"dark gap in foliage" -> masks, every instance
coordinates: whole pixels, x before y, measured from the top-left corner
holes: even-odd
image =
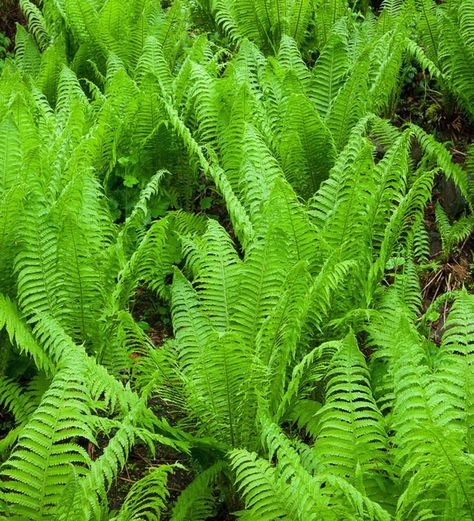
[[[20,5],[18,0],[2,0],[0,11],[0,35],[5,35],[10,40],[10,44],[6,47],[6,51],[8,52],[13,50],[15,44],[16,26],[16,22],[23,25],[27,24],[25,18],[21,10]]]

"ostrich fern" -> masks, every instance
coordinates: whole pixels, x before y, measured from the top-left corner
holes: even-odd
[[[380,15],[357,19],[344,1],[325,2],[199,2],[213,19],[217,33],[210,37],[192,25],[193,2],[174,0],[167,9],[150,0],[119,1],[21,0],[28,28],[18,28],[16,56],[4,65],[0,83],[0,403],[13,417],[14,427],[0,442],[0,508],[6,519],[92,520],[159,519],[164,512],[173,520],[204,520],[216,515],[221,500],[242,519],[369,520],[473,519],[473,298],[466,290],[440,297],[423,316],[418,263],[430,255],[424,218],[436,174],[451,179],[472,210],[471,180],[442,144],[414,124],[398,129],[381,117],[390,116],[402,88],[399,78],[405,59],[413,57],[448,85],[470,111],[466,71],[473,37],[469,11],[453,1],[441,6],[428,2],[384,2]],[[119,511],[109,512],[107,494],[137,442],[146,443],[152,455],[164,444],[184,454],[194,469],[194,480],[171,502],[166,480],[179,465],[153,466],[131,489]],[[155,347],[132,311],[137,288],[146,288],[170,310],[174,337]],[[472,230],[471,214],[452,224],[438,205],[436,213],[446,254]],[[193,211],[204,190],[217,192],[225,207],[219,216]],[[449,309],[439,346],[430,337],[431,311],[442,301]],[[172,425],[152,407],[156,399],[180,412]],[[101,450],[95,460],[87,449],[100,441]],[[413,161],[413,147],[420,148],[421,160]],[[314,64],[306,58],[313,45]]]

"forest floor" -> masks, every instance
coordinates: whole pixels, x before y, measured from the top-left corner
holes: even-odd
[[[16,23],[25,24],[25,19],[19,5],[18,0],[1,0],[0,19],[0,33],[6,36],[11,42],[6,51],[13,51],[16,29]]]

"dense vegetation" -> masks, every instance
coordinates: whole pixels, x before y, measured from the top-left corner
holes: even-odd
[[[17,26],[15,51],[3,64],[0,85],[0,400],[2,407],[0,510],[8,520],[200,520],[211,519],[331,521],[351,520],[474,521],[474,302],[469,245],[474,221],[474,148],[466,147],[474,117],[474,0],[387,0],[377,7],[367,2],[290,0],[158,0],[19,0],[26,24]],[[466,135],[457,143],[443,143],[442,117]],[[420,117],[407,117],[407,105],[434,100]],[[147,463],[137,478],[128,474],[136,450]],[[132,485],[117,502],[117,478]]]

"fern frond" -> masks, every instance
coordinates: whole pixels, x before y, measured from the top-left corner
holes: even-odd
[[[29,397],[17,383],[3,376],[0,380],[0,398],[1,402],[6,409],[7,410],[11,411],[15,418],[16,423],[24,423],[31,415],[36,407],[35,401],[28,401]]]
[[[238,271],[241,263],[229,236],[222,227],[215,220],[209,220],[206,232],[200,241],[201,245],[197,253],[196,267],[197,277],[196,282],[203,308],[217,330],[223,332],[228,327],[237,293],[238,281]]]
[[[51,361],[38,344],[31,331],[22,319],[19,311],[16,305],[7,297],[0,294],[0,330],[5,327],[11,343],[17,346],[20,352],[24,353],[32,357],[37,368],[43,371],[47,374],[51,374],[55,372],[55,364]]]
[[[318,413],[320,417],[320,430],[315,445],[315,450],[322,469],[350,479],[355,477],[357,464],[367,471],[377,467],[380,471],[383,467],[388,440],[383,427],[383,420],[371,392],[369,385],[369,374],[364,360],[353,335],[349,335],[342,343],[340,350],[333,359],[327,375],[327,387],[325,404]]]
[[[332,135],[308,99],[302,95],[293,94],[287,99],[285,118],[282,123],[280,153],[287,180],[302,194],[306,197],[315,193],[321,182],[326,179],[334,163],[335,151]]]
[[[195,362],[208,344],[213,341],[216,335],[212,327],[212,323],[201,307],[197,293],[191,285],[178,270],[175,270],[172,289],[172,302],[173,324],[175,335],[180,347],[180,356],[182,363],[183,370],[186,371],[187,367]]]
[[[453,410],[453,416],[465,425],[467,450],[472,453],[474,446],[474,398],[470,386],[473,375],[474,341],[474,312],[472,295],[463,290],[455,299],[445,324],[445,328],[440,349],[435,361],[437,369],[437,375],[441,383],[440,390],[450,403]]]
[[[40,52],[34,39],[26,30],[22,25],[18,24],[16,27],[15,46],[15,60],[19,67],[24,73],[32,75],[34,78],[38,74],[41,64],[41,57]]]
[[[169,65],[164,55],[162,47],[156,38],[150,36],[145,40],[142,52],[138,61],[135,74],[135,80],[140,83],[146,74],[150,74],[159,78],[165,88],[169,91],[172,89],[172,85],[173,77],[169,68]]]
[[[434,159],[442,170],[448,179],[452,179],[461,192],[461,194],[469,202],[469,196],[467,176],[465,171],[458,165],[452,162],[452,159],[449,153],[443,145],[435,140],[433,136],[424,132],[420,127],[413,125],[409,126],[416,137],[426,155]]]
[[[246,500],[246,508],[251,509],[252,515],[251,519],[260,519],[263,521],[272,521],[287,517],[288,513],[287,504],[277,481],[276,470],[270,466],[267,462],[258,458],[257,454],[248,452],[244,450],[236,450],[230,453],[232,467],[235,473],[239,489]]]
[[[348,46],[348,35],[346,25],[340,25],[339,30],[334,32],[322,50],[321,54],[313,70],[312,90],[314,93],[315,105],[321,117],[325,118],[329,111],[334,99],[343,85],[349,67]]]
[[[340,151],[344,147],[347,142],[350,132],[354,126],[366,113],[368,99],[359,94],[367,92],[367,82],[368,60],[361,58],[348,79],[333,100],[328,113],[327,120],[328,128],[332,131],[336,149]]]
[[[45,394],[38,409],[22,431],[16,448],[8,460],[3,464],[1,473],[4,477],[2,484],[2,494],[4,501],[11,505],[11,509],[17,516],[35,520],[49,516],[57,505],[61,497],[62,490],[72,477],[71,468],[75,467],[78,473],[83,473],[90,460],[86,452],[74,439],[79,438],[93,442],[93,437],[87,421],[88,410],[84,401],[85,393],[83,383],[85,367],[79,363],[60,370],[54,378],[51,387]]]
[[[287,267],[286,260],[282,253],[287,251],[287,242],[285,234],[281,230],[270,227],[265,236],[258,239],[252,244],[248,251],[240,273],[240,297],[235,307],[235,312],[231,319],[231,323],[234,329],[240,334],[243,341],[251,345],[255,340],[258,330],[275,305],[278,299],[285,280]]]
[[[220,461],[201,472],[181,493],[178,497],[172,511],[171,517],[171,521],[204,521],[214,514],[216,499],[213,494],[213,489],[219,476],[225,468],[225,462]]]
[[[447,215],[440,203],[437,203],[435,210],[436,223],[442,239],[443,254],[446,258],[451,254],[455,246],[468,238],[474,229],[474,219],[472,214],[463,216],[455,222],[451,224]]]
[[[169,494],[166,486],[169,473],[174,470],[174,465],[164,465],[150,470],[150,472],[133,485],[124,502],[117,516],[110,521],[130,521],[137,519],[159,520],[161,511],[165,509],[165,502]]]
[[[50,42],[51,38],[48,32],[46,23],[41,11],[37,6],[28,0],[20,0],[20,6],[28,21],[28,27],[30,31],[34,36],[39,45],[41,50],[45,50]]]

